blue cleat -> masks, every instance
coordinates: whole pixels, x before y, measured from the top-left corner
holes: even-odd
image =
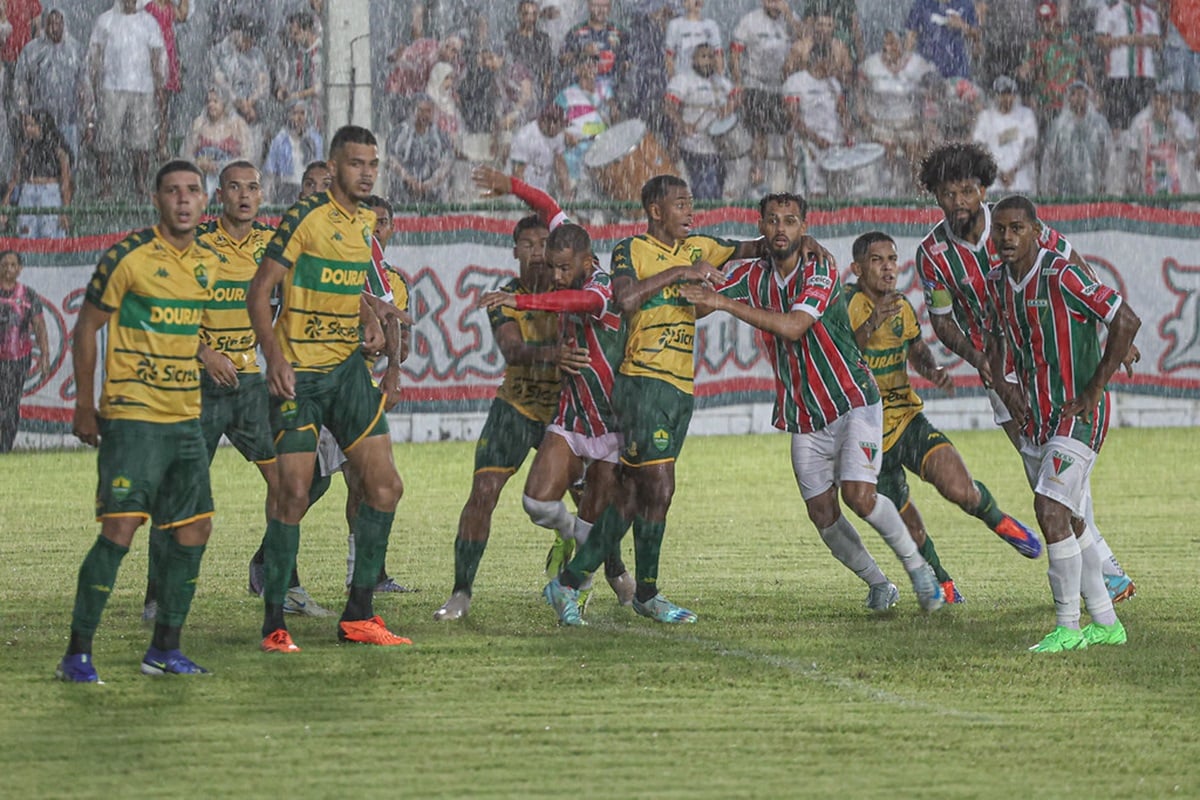
[[[1113,602],[1116,603],[1132,598],[1136,592],[1136,587],[1131,579],[1126,575],[1105,575],[1104,580],[1108,593]]]
[[[65,655],[57,666],[55,672],[56,679],[66,682],[87,683],[95,683],[102,686],[104,682],[100,680],[90,654]]]
[[[1034,531],[1019,521],[1009,515],[1005,514],[1002,520],[993,530],[1000,538],[1009,544],[1026,558],[1035,559],[1040,556],[1042,549],[1042,543]]]
[[[697,615],[688,609],[675,605],[660,594],[656,595],[644,603],[640,602],[636,597],[632,600],[632,608],[638,614],[662,623],[672,624],[693,623],[697,622]]]
[[[140,667],[142,675],[157,676],[170,674],[181,675],[197,675],[208,674],[208,670],[196,664],[187,657],[178,649],[165,651],[152,647],[146,652]]]
[[[579,590],[564,585],[559,582],[558,578],[554,578],[544,587],[543,594],[547,603],[553,607],[559,618],[560,624],[570,626],[581,626],[587,624],[582,618],[579,606]]]
[[[896,605],[899,599],[899,591],[895,585],[885,580],[880,583],[870,585],[868,595],[865,602],[865,606],[872,611],[879,613],[885,612]]]

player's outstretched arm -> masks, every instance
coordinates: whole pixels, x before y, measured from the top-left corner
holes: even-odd
[[[96,333],[108,322],[112,312],[105,311],[91,302],[85,300],[78,316],[72,340],[72,353],[76,398],[73,420],[73,433],[80,441],[91,446],[97,446],[99,442],[98,414],[95,404],[95,390],[94,383],[97,355]]]
[[[808,332],[816,321],[816,317],[804,311],[777,312],[765,309],[754,308],[725,296],[703,284],[691,283],[680,286],[680,294],[691,303],[714,310],[725,311],[735,317],[761,330],[791,341],[798,341]]]
[[[614,299],[624,315],[635,313],[652,297],[671,284],[690,282],[702,282],[711,286],[724,282],[725,275],[709,262],[702,260],[690,265],[673,267],[641,280],[635,280],[631,277],[618,275],[612,281]]]
[[[977,370],[985,388],[992,388],[994,383],[993,376],[997,374],[993,370],[994,364],[981,352],[974,347],[971,341],[962,331],[952,314],[930,314],[931,326],[940,342],[952,352],[959,356]]]
[[[916,339],[909,346],[908,363],[917,374],[929,381],[937,388],[951,394],[955,393],[953,380],[945,368],[937,363],[929,346],[922,339]]]

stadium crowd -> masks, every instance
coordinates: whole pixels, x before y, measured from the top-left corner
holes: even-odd
[[[878,0],[764,0],[727,26],[703,0],[513,0],[489,7],[458,0],[418,0],[405,8],[405,23],[376,37],[390,50],[374,81],[375,128],[385,133],[386,192],[400,204],[466,202],[475,198],[470,165],[489,162],[567,200],[631,199],[639,180],[623,182],[603,173],[607,158],[630,149],[678,166],[700,200],[741,200],[769,188],[829,198],[914,196],[913,167],[940,142],[972,139],[990,147],[1001,169],[997,189],[1059,196],[1187,194],[1197,190],[1197,95],[1200,90],[1200,58],[1173,22],[1172,0],[1005,0],[916,0],[884,9]],[[195,160],[205,172],[210,193],[222,166],[240,158],[262,165],[270,204],[293,200],[305,165],[323,154],[325,121],[323,0],[299,0],[269,8],[227,0],[214,0],[198,15],[187,0],[117,0],[85,29],[68,30],[63,8],[36,0],[8,0],[0,6],[0,56],[6,125],[0,125],[0,162],[8,165],[2,205],[46,208],[96,200],[139,200],[147,195],[150,164],[173,155]],[[70,215],[13,215],[11,232],[28,238],[66,235]],[[175,29],[200,23],[206,25],[204,57],[182,63]],[[606,145],[587,157],[598,137],[621,123]],[[179,103],[189,87],[198,102]]]

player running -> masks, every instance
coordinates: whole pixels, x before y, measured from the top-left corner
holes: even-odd
[[[948,500],[979,519],[1026,558],[1037,558],[1043,548],[1034,531],[1001,511],[985,484],[973,479],[954,444],[923,415],[923,402],[909,383],[908,366],[943,391],[953,392],[953,382],[945,369],[937,364],[928,345],[922,339],[916,311],[906,297],[895,289],[899,263],[894,239],[877,230],[858,237],[852,245],[852,269],[859,282],[847,288],[848,314],[856,341],[878,385],[883,404],[883,458],[876,488],[897,507],[920,551],[936,572],[947,603],[963,602],[960,592],[942,565],[916,505],[910,499],[905,468],[932,485]]]

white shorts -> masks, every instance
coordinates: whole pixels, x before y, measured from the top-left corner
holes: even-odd
[[[573,453],[587,463],[599,461],[617,464],[620,451],[623,445],[623,436],[618,432],[611,432],[598,437],[587,437],[579,433],[567,431],[562,426],[552,423],[547,426],[546,433],[556,435],[564,439]]]
[[[1068,506],[1075,517],[1083,517],[1086,505],[1085,500],[1089,492],[1089,478],[1098,454],[1084,444],[1073,439],[1056,436],[1040,447],[1041,463],[1034,492]]]
[[[792,465],[802,497],[807,501],[823,493],[836,483],[855,481],[876,484],[882,460],[882,404],[878,402],[870,406],[855,408],[822,430],[810,433],[792,434]]]
[[[348,459],[331,432],[326,427],[321,426],[317,448],[317,456],[321,475],[326,477],[340,471]]]

